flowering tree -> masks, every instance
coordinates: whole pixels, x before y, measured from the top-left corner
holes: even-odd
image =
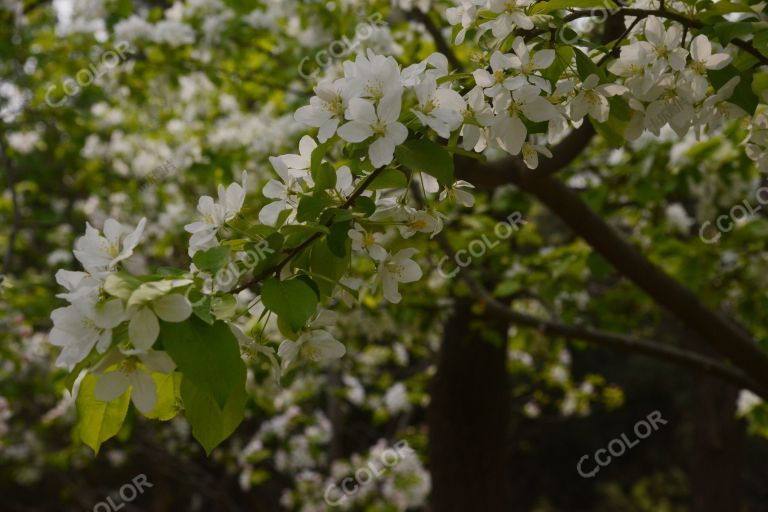
[[[433,475],[435,509],[470,508],[479,496],[459,490],[468,468],[451,468],[440,453],[469,440],[446,430],[450,415],[447,397],[462,375],[450,358],[489,374],[477,384],[493,399],[479,406],[477,433],[491,425],[486,442],[482,510],[504,510],[507,502],[490,472],[504,465],[491,446],[504,442],[505,421],[490,414],[509,398],[504,381],[506,352],[528,353],[531,336],[549,336],[638,352],[710,373],[758,397],[768,393],[768,354],[759,341],[768,334],[760,321],[765,305],[757,290],[743,290],[735,305],[687,280],[690,269],[647,247],[658,238],[641,216],[630,214],[613,226],[607,206],[621,201],[664,202],[647,190],[667,161],[632,167],[638,151],[670,136],[689,141],[688,171],[703,183],[708,177],[696,167],[738,160],[748,183],[768,169],[768,10],[758,2],[615,2],[607,0],[533,1],[462,0],[458,2],[373,2],[354,34],[337,58],[334,39],[322,58],[303,58],[311,22],[346,34],[357,2],[331,2],[334,11],[310,2],[262,2],[250,9],[213,2],[191,2],[109,18],[100,13],[77,13],[71,32],[101,32],[108,48],[130,45],[125,60],[94,85],[72,93],[65,87],[39,87],[32,73],[20,71],[4,117],[9,123],[39,119],[41,127],[2,141],[11,192],[17,194],[15,165],[46,143],[47,125],[64,122],[80,101],[88,105],[95,118],[73,131],[75,158],[89,162],[80,180],[138,177],[128,196],[91,206],[84,234],[73,242],[77,269],[55,272],[64,305],[52,311],[49,343],[60,348],[55,364],[70,373],[76,396],[78,438],[95,451],[122,429],[131,407],[150,420],[168,421],[181,413],[207,454],[233,434],[246,416],[248,397],[270,387],[285,386],[363,353],[344,342],[345,319],[382,302],[418,309],[412,295],[433,303],[450,296],[458,307],[446,323],[445,347],[476,317],[505,342],[498,348],[444,350],[431,399],[442,420],[430,423],[432,464],[448,469]],[[630,302],[652,316],[662,309],[704,352],[653,340],[630,322],[589,322],[590,311],[610,307],[610,295],[586,286],[625,287],[607,275],[624,278],[646,294]],[[688,238],[691,262],[727,229],[698,212],[701,229],[693,229],[685,194],[670,184],[665,227]],[[513,247],[484,261],[490,271],[474,269],[463,256],[484,259],[471,243],[499,216],[537,256]],[[531,229],[533,215],[514,209],[541,203],[576,236],[551,257]],[[590,379],[559,406],[572,412],[586,407],[605,382]],[[566,252],[579,255],[578,267],[563,271],[562,284],[537,275],[542,261],[560,269]],[[211,190],[197,200],[197,210],[159,208],[183,193],[185,187]],[[18,29],[43,15],[35,6],[12,3],[6,15]],[[19,221],[9,227],[5,271],[12,270]],[[390,412],[404,406],[405,386],[382,397]],[[553,315],[533,289],[550,298],[566,290]],[[259,33],[257,48],[240,53],[236,41]],[[422,476],[412,501],[402,496],[401,508],[417,504],[425,494]],[[461,230],[461,218],[486,215],[470,233]],[[707,155],[709,140],[731,148],[729,155]],[[180,102],[171,109],[155,99],[172,90]],[[241,77],[242,87],[219,79],[213,69]],[[359,389],[354,365],[345,370],[348,389]],[[271,433],[285,437],[285,429],[262,427],[258,448]],[[474,400],[459,389],[452,395],[458,405]],[[548,400],[526,401],[531,417]],[[149,146],[141,137],[142,131],[163,134]],[[105,166],[114,170],[111,178],[94,178]],[[285,498],[298,507],[302,489]],[[10,209],[19,217],[20,202],[14,194]],[[515,198],[504,197],[506,186],[514,186]],[[568,183],[557,175],[576,170]],[[274,414],[297,416],[291,408]],[[116,106],[101,98],[119,97]]]

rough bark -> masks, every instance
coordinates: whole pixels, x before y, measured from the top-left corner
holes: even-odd
[[[621,234],[587,205],[581,198],[553,175],[571,163],[588,144],[594,132],[585,125],[570,134],[553,152],[554,158],[543,161],[539,169],[532,171],[526,169],[515,157],[484,164],[464,161],[459,169],[459,176],[485,189],[504,184],[513,184],[537,198],[622,274],[643,290],[659,305],[674,315],[683,325],[745,372],[759,385],[762,397],[768,395],[768,352],[759,347],[749,331],[735,320],[703,304],[694,293],[653,263]]]
[[[702,373],[697,375],[694,385],[693,434],[693,447],[690,476],[692,512],[709,512],[736,511],[742,510],[742,474],[744,429],[743,425],[735,416],[735,407],[738,391],[736,387]]]
[[[447,322],[436,374],[431,384],[431,401],[428,412],[430,469],[432,477],[431,509],[437,512],[465,512],[471,510],[481,510],[485,512],[507,512],[511,509],[506,487],[506,454],[503,448],[507,437],[510,401],[508,376],[506,370],[506,323],[482,319],[485,329],[494,329],[500,342],[489,343],[479,332],[473,332],[470,325],[475,318],[471,312],[469,302],[457,301],[453,317]]]

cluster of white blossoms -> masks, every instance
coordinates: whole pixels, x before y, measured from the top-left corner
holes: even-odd
[[[451,25],[460,25],[462,29],[456,34],[455,43],[462,44],[469,29],[476,28],[482,33],[490,30],[495,38],[500,40],[505,38],[518,28],[525,30],[534,29],[534,21],[526,14],[525,9],[534,4],[534,0],[459,0],[456,7],[446,9],[446,18]],[[479,16],[482,11],[489,11],[498,15],[496,17],[478,24]]]
[[[176,366],[166,352],[151,350],[159,334],[159,319],[169,322],[181,322],[190,316],[192,309],[186,296],[173,290],[191,284],[191,280],[181,279],[163,282],[163,286],[153,286],[153,282],[140,283],[133,293],[124,294],[115,291],[113,285],[122,264],[132,256],[143,235],[146,220],[142,218],[134,230],[110,218],[105,223],[102,233],[87,223],[85,235],[76,240],[74,254],[86,271],[58,270],[55,281],[67,290],[57,296],[68,301],[69,305],[52,311],[51,317],[54,325],[49,336],[51,344],[63,348],[55,364],[71,371],[95,352],[101,358],[91,369],[99,375],[95,390],[96,398],[105,401],[110,401],[122,395],[132,386],[132,400],[138,409],[145,413],[151,411],[156,402],[156,388],[151,372],[170,373]],[[106,294],[105,288],[111,288],[110,294]]]
[[[344,63],[344,78],[319,82],[309,104],[296,111],[296,119],[309,126],[318,128],[318,141],[325,144],[336,136],[345,142],[352,144],[365,143],[368,168],[355,177],[347,164],[336,168],[336,183],[331,194],[343,205],[372,171],[392,163],[395,149],[408,138],[408,130],[400,119],[403,109],[404,93],[412,92],[410,113],[421,126],[433,129],[440,137],[447,138],[461,127],[467,107],[463,98],[447,84],[438,86],[438,80],[448,74],[448,63],[445,56],[435,53],[425,60],[402,70],[393,58],[377,55],[368,49],[367,54],[359,54],[355,60]],[[298,205],[302,195],[311,191],[314,184],[310,171],[312,153],[319,144],[306,135],[300,142],[299,153],[271,157],[270,161],[279,178],[270,180],[264,188],[264,195],[273,200],[259,212],[260,221],[270,226],[295,222]],[[369,256],[377,262],[384,296],[390,302],[399,303],[398,283],[417,281],[423,273],[411,258],[417,252],[413,249],[404,249],[389,255],[380,243],[385,234],[368,230],[359,221],[349,233],[355,253]],[[418,232],[434,235],[443,228],[442,217],[432,209],[418,210],[404,203],[404,189],[399,196],[366,190],[360,194],[375,200],[376,210],[369,219],[372,223],[396,225],[404,239]],[[419,177],[426,192],[438,192],[438,183],[427,174]],[[448,194],[459,187],[469,188],[465,182],[457,182],[452,188],[444,190],[441,199],[457,199],[457,193]],[[472,204],[471,195],[465,190],[458,190],[464,204]]]
[[[218,203],[210,196],[201,196],[197,207],[202,219],[185,226],[185,230],[192,234],[189,243],[189,255],[193,256],[197,251],[208,249],[219,245],[217,234],[224,225],[235,218],[242,208],[245,196],[247,173],[243,171],[241,184],[233,183],[226,187],[219,185],[218,190]]]
[[[340,74],[324,79],[314,89],[315,95],[294,114],[297,122],[317,129],[316,139],[306,134],[299,143],[298,153],[272,156],[269,160],[277,175],[263,187],[263,195],[271,200],[258,214],[259,222],[277,230],[302,224],[323,230],[317,218],[308,219],[300,204],[308,199],[323,202],[317,213],[351,208],[360,197],[373,206],[367,214],[346,212],[351,222],[347,234],[354,254],[372,259],[376,269],[372,291],[380,288],[383,298],[394,304],[402,300],[398,285],[422,278],[415,248],[389,243],[395,234],[405,240],[419,233],[434,236],[443,229],[444,217],[433,205],[448,200],[470,208],[474,203],[469,182],[439,182],[423,168],[409,168],[397,148],[412,143],[440,144],[455,153],[502,151],[521,158],[531,170],[539,166],[539,155],[552,156],[546,145],[560,140],[569,130],[586,122],[600,124],[615,121],[613,108],[623,107],[624,115],[618,135],[632,141],[647,131],[658,136],[666,124],[681,137],[692,129],[697,133],[733,118],[750,116],[729,100],[739,82],[738,75],[715,91],[709,80],[709,72],[723,69],[733,58],[700,34],[687,41],[679,25],[650,16],[636,24],[616,59],[590,57],[574,46],[555,50],[535,37],[526,40],[518,31],[531,31],[541,20],[532,14],[533,0],[463,0],[445,13],[450,23],[459,27],[455,40],[460,45],[471,30],[490,41],[481,66],[470,73],[450,72],[448,58],[439,52],[403,69],[392,56],[378,55],[370,49],[343,63]],[[86,272],[58,272],[57,279],[68,291],[61,295],[73,305],[54,311],[53,343],[65,347],[58,362],[72,369],[95,349],[100,355],[112,351],[95,369],[107,373],[99,380],[98,395],[115,397],[131,385],[137,405],[144,411],[153,403],[154,386],[148,372],[173,370],[169,356],[151,350],[159,329],[158,319],[180,322],[190,316],[192,306],[178,290],[198,282],[188,279],[140,281],[125,294],[115,277],[120,262],[130,257],[143,232],[144,220],[133,232],[109,219],[101,236],[91,225],[74,249]],[[218,199],[204,195],[198,202],[199,220],[184,227],[190,233],[189,256],[220,246],[221,229],[239,217],[246,194],[246,173],[240,182],[218,187]],[[300,356],[322,363],[343,356],[345,349],[329,330],[328,315],[319,308],[294,339],[283,340],[278,351],[284,369]],[[768,118],[764,112],[753,119],[745,150],[761,170],[768,168]],[[417,209],[408,203],[409,185],[422,189],[428,206]],[[409,182],[393,180],[366,190],[382,172],[400,173]],[[284,280],[291,276],[291,265],[279,265],[274,274]],[[114,343],[113,332],[120,332],[121,339]],[[289,252],[284,263],[297,255]],[[192,265],[193,278],[199,271]]]
[[[536,50],[520,37],[513,39],[512,53],[492,52],[488,67],[473,71],[474,80],[484,94],[474,91],[465,96],[468,104],[467,114],[475,120],[474,126],[463,125],[464,147],[480,151],[488,147],[498,147],[514,155],[521,153],[528,167],[536,168],[538,161],[537,153],[550,154],[546,148],[526,140],[526,122],[547,122],[547,140],[551,143],[561,137],[571,125],[577,125],[587,114],[598,123],[607,122],[610,112],[610,97],[618,96],[629,105],[631,118],[623,133],[626,140],[634,140],[647,131],[657,136],[667,124],[681,137],[692,128],[699,134],[706,128],[716,128],[725,120],[750,117],[742,108],[728,101],[741,78],[734,77],[716,91],[712,90],[707,73],[713,70],[721,70],[732,61],[732,56],[714,47],[706,35],[700,34],[691,38],[686,49],[681,26],[674,23],[667,28],[659,17],[649,16],[638,25],[629,43],[621,46],[620,56],[606,67],[618,79],[604,84],[596,73],[582,78],[568,71],[553,85],[540,74],[553,63],[557,53],[551,49]],[[534,29],[533,19],[525,13],[531,1],[461,0],[458,6],[446,9],[448,23],[462,27],[454,40],[461,45],[470,29],[477,30],[477,38],[491,31],[493,47],[499,48],[513,31]],[[756,152],[762,150],[757,143],[750,147],[750,157],[759,162]],[[478,17],[481,11],[498,13],[494,16]],[[761,131],[758,125],[753,127],[754,132]],[[570,59],[566,64],[573,69]]]
[[[634,39],[630,44],[622,46],[619,58],[608,66],[608,70],[618,77],[622,77],[627,90],[626,97],[632,110],[632,117],[624,136],[629,140],[634,140],[646,130],[657,136],[667,123],[682,138],[692,127],[698,132],[707,126],[716,127],[725,120],[749,116],[743,109],[728,101],[739,81],[739,77],[735,77],[712,95],[707,77],[707,71],[723,69],[733,58],[728,54],[714,49],[707,36],[701,34],[693,37],[687,49],[683,47],[683,33],[681,27],[673,24],[667,29],[660,19],[650,15],[644,22],[643,40]]]

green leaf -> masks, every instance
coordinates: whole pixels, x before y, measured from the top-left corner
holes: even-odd
[[[296,219],[300,222],[305,222],[317,219],[324,209],[333,203],[332,199],[326,192],[318,192],[312,195],[302,197],[299,202]]]
[[[212,300],[212,313],[217,319],[224,320],[233,318],[237,311],[237,299],[232,295],[228,294],[228,295],[214,297]]]
[[[199,294],[198,292],[192,292],[195,296],[190,296],[190,301],[193,309],[193,313],[199,318],[206,322],[207,324],[212,325],[215,320],[211,313],[211,304],[212,300],[211,296]]]
[[[315,184],[315,188],[318,190],[326,190],[335,188],[337,178],[335,168],[329,163],[325,162],[317,166],[317,170],[312,172],[312,178]]]
[[[103,402],[96,399],[94,395],[95,386],[98,379],[94,374],[87,374],[81,382],[76,402],[78,416],[77,431],[82,442],[91,448],[97,454],[102,443],[118,433],[125,419],[130,399],[130,389],[118,398],[110,402]]]
[[[128,299],[135,289],[139,287],[142,283],[140,280],[122,271],[108,276],[105,282],[104,288],[106,292],[113,296],[126,300]]]
[[[751,54],[744,51],[741,51],[736,54],[734,59],[731,64],[740,71],[746,71],[750,70],[755,67],[755,65],[759,63],[759,61],[756,57]]]
[[[592,274],[597,279],[605,279],[614,273],[613,267],[601,256],[595,252],[591,252],[586,259],[587,266]]]
[[[228,394],[225,402],[221,407],[214,396],[196,385],[195,382],[185,376],[182,381],[180,393],[185,411],[185,416],[192,428],[192,434],[203,447],[207,455],[224,440],[230,436],[242,421],[247,397],[244,386],[239,387]]]
[[[546,14],[557,10],[574,9],[587,9],[591,8],[614,9],[618,6],[608,0],[547,0],[549,1],[540,2],[534,5],[530,10],[529,14]]]
[[[735,76],[740,76],[740,81],[736,86],[732,95],[729,99],[729,101],[741,107],[749,114],[753,114],[760,100],[753,91],[752,86],[753,77],[751,72],[739,72],[733,65],[729,65],[720,70],[708,70],[707,74],[715,90],[718,90],[726,84],[729,80]]]
[[[572,47],[575,54],[577,68],[577,72],[582,81],[586,79],[589,75],[594,74],[600,78],[600,83],[605,82],[605,77],[603,72],[586,54],[576,47]]]
[[[703,11],[699,13],[699,17],[703,19],[709,19],[721,16],[721,15],[735,12],[754,13],[748,5],[725,1],[719,1],[710,5]]]
[[[399,170],[387,168],[380,172],[370,183],[366,189],[370,190],[404,188],[408,184],[406,175]]]
[[[283,246],[287,249],[291,249],[299,246],[312,236],[318,233],[328,233],[329,231],[326,226],[313,224],[309,225],[288,225],[283,227],[281,231],[285,238]]]
[[[279,233],[275,232],[267,236],[266,240],[260,240],[254,243],[248,244],[246,248],[246,256],[243,260],[246,270],[254,275],[258,275],[266,269],[272,266],[279,256],[284,242],[284,237]]]
[[[352,226],[352,220],[347,220],[335,223],[330,228],[330,232],[326,238],[331,252],[338,257],[345,257],[349,249],[349,237],[348,232]]]
[[[176,364],[179,371],[200,390],[211,394],[219,405],[223,407],[229,395],[245,386],[246,369],[240,355],[239,345],[234,335],[225,322],[217,321],[210,325],[193,316],[181,323],[161,322],[161,339],[164,347]]]
[[[196,252],[192,259],[196,267],[201,270],[212,274],[222,268],[229,260],[231,249],[229,246],[220,246]]]
[[[318,302],[318,294],[304,279],[294,278],[282,281],[272,278],[263,283],[261,292],[264,305],[284,320],[292,330],[297,331],[304,327],[309,318],[315,313]]]
[[[629,120],[631,116],[631,111],[627,103],[619,97],[609,97],[610,113],[608,120],[604,123],[599,123],[591,118],[589,120],[598,134],[602,136],[610,146],[616,148],[621,147],[627,143],[623,136]]]
[[[277,319],[277,326],[279,331],[282,336],[286,338],[294,341],[300,336],[299,332],[295,331],[289,326],[285,320],[278,316]]]
[[[362,214],[364,217],[368,217],[374,213],[376,208],[375,202],[369,197],[363,196],[358,196],[355,200],[351,208],[353,212]]]
[[[722,22],[714,24],[714,30],[721,44],[726,45],[733,39],[752,34],[754,30],[753,24],[749,22]]]
[[[762,71],[754,74],[752,84],[752,89],[755,94],[764,102],[768,102],[768,71]]]
[[[345,275],[350,263],[351,251],[345,250],[345,254],[340,256],[334,253],[329,246],[330,241],[326,238],[318,241],[312,245],[310,259],[310,270],[314,275],[319,276],[316,281],[322,295],[329,296],[333,293],[337,282]],[[347,237],[345,244],[347,250],[352,243]]]
[[[447,187],[451,186],[454,182],[454,167],[453,158],[450,152],[446,151],[444,147],[427,139],[420,139],[416,140],[411,140],[397,147],[395,151],[395,156],[398,162],[413,171],[418,171],[427,173],[436,178],[439,183]]]
[[[351,211],[347,209],[337,208],[329,208],[323,212],[323,214],[320,218],[320,223],[327,226],[332,223],[341,222],[352,219],[353,215]]]
[[[150,419],[156,419],[162,421],[167,421],[175,417],[181,409],[180,396],[180,387],[182,379],[182,374],[178,372],[173,372],[168,374],[156,373],[152,373],[151,376],[156,386],[157,402],[152,410],[144,416]]]
[[[181,277],[185,275],[189,271],[172,267],[162,266],[157,269],[158,275],[165,277]]]
[[[324,143],[320,144],[312,151],[310,161],[310,173],[313,177],[320,172],[320,167],[323,159],[328,151],[332,147],[333,141],[333,137]],[[335,173],[334,175],[334,183],[335,181]]]
[[[753,46],[758,50],[764,55],[768,56],[768,30],[764,27],[759,30],[756,30],[754,37],[752,41]]]
[[[546,79],[553,85],[555,85],[564,71],[568,67],[574,56],[574,52],[572,47],[565,45],[563,46],[559,46],[556,50],[556,57],[550,67],[543,71],[542,75]]]
[[[520,284],[513,280],[506,280],[499,283],[495,288],[493,292],[494,297],[501,298],[508,297],[516,293],[520,290]]]

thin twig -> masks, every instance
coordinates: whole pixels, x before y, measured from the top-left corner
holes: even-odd
[[[667,360],[692,369],[705,372],[736,384],[740,387],[750,389],[767,398],[767,393],[742,371],[703,355],[658,342],[586,327],[571,325],[539,318],[512,310],[509,306],[497,300],[465,268],[460,268],[460,276],[468,286],[475,297],[483,303],[487,311],[514,324],[535,329],[541,333],[590,342],[599,345]],[[438,242],[449,257],[455,254],[445,236],[441,233],[436,236]]]
[[[418,9],[413,9],[407,13],[410,18],[422,24],[433,38],[436,48],[447,57],[453,68],[458,71],[463,72],[464,67],[442,35],[439,28],[433,22],[429,15]]]
[[[244,284],[234,289],[231,293],[237,293],[247,288],[254,286],[267,277],[272,274],[277,275],[285,265],[315,241],[323,235],[318,231],[298,246],[288,252],[284,259],[279,262],[276,266],[265,270]],[[358,187],[347,199],[340,207],[340,209],[347,209],[351,207],[357,198],[361,195],[384,168],[384,167],[372,171],[372,173],[368,175]],[[333,221],[332,217],[324,226],[329,227]]]
[[[615,58],[615,53],[618,47],[621,43],[629,34],[639,22],[641,18],[637,17],[630,25],[618,39],[614,43],[611,48],[596,64],[599,67],[605,63],[609,57],[614,56]]]

